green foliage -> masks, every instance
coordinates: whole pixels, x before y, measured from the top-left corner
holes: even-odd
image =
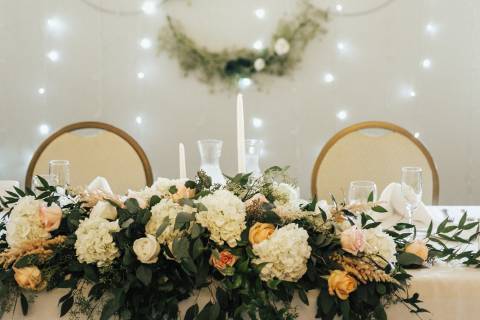
[[[168,25],[162,29],[159,35],[160,49],[168,53],[172,58],[176,58],[185,74],[195,73],[199,80],[213,87],[218,83],[224,84],[226,88],[234,88],[241,77],[255,77],[259,75],[282,76],[291,73],[301,60],[304,51],[309,42],[319,34],[327,32],[323,26],[328,18],[326,12],[316,7],[308,1],[304,0],[301,4],[298,14],[290,20],[281,20],[278,25],[267,48],[259,51],[252,49],[225,49],[218,52],[214,52],[195,42],[183,29],[179,21],[174,21],[171,17],[167,17]],[[289,42],[290,48],[288,54],[282,55],[275,54],[274,43],[281,38]],[[265,67],[261,70],[255,70],[254,65],[255,59],[264,59]]]
[[[227,177],[226,188],[245,201],[260,193],[270,201],[256,208],[256,212],[247,216],[246,227],[234,248],[214,242],[208,229],[196,222],[196,212],[209,210],[201,203],[201,198],[220,188],[203,172],[199,172],[196,178],[185,183],[186,188],[195,189],[195,198],[178,200],[180,204],[197,210],[178,213],[173,224],[174,231],[182,234],[169,243],[162,243],[157,262],[148,264],[140,263],[133,249],[134,242],[145,235],[145,227],[152,217],[151,208],[161,201],[161,197],[153,196],[145,209],[134,199],[127,199],[122,205],[112,202],[117,209],[120,230],[112,235],[121,256],[110,265],[100,267],[95,264],[80,263],[77,259],[74,245],[76,241],[75,233],[81,220],[88,217],[90,209],[75,201],[63,207],[63,218],[59,229],[52,232],[52,236],[63,235],[67,240],[52,249],[52,254],[46,258],[33,254],[24,255],[13,263],[16,268],[39,266],[48,289],[63,288],[70,289],[59,301],[61,315],[75,315],[76,309],[89,316],[96,308],[102,320],[117,316],[123,319],[178,319],[178,303],[193,295],[194,290],[210,289],[211,301],[203,307],[195,304],[186,311],[185,319],[258,319],[262,320],[293,319],[297,316],[290,305],[295,293],[303,303],[309,304],[309,290],[320,290],[316,299],[318,318],[333,319],[340,316],[344,319],[386,319],[385,305],[400,300],[414,313],[428,312],[422,306],[418,294],[408,295],[407,287],[411,277],[406,268],[426,265],[419,257],[405,251],[406,246],[418,235],[415,226],[407,223],[400,223],[385,231],[394,239],[397,246],[397,264],[391,265],[378,256],[361,253],[354,257],[342,249],[332,212],[364,229],[376,228],[381,225],[368,214],[370,209],[380,213],[387,211],[375,203],[368,204],[366,212],[358,212],[333,198],[334,210],[328,214],[318,207],[315,199],[298,207],[300,215],[287,223],[295,223],[307,232],[311,255],[307,263],[307,271],[297,283],[274,278],[264,282],[259,275],[269,262],[256,263],[255,251],[248,238],[250,229],[256,222],[269,223],[282,228],[286,219],[276,213],[273,184],[283,181],[286,168],[271,167],[258,179],[248,173]],[[446,220],[434,227],[433,222],[429,225],[425,241],[429,251],[429,261],[436,259],[448,261],[457,260],[467,265],[480,266],[480,252],[465,250],[461,247],[476,239],[480,232],[479,222],[471,222],[465,214],[456,224]],[[358,286],[345,301],[328,291],[328,277],[332,271],[344,269],[335,256],[348,257],[352,259],[368,259],[376,269],[394,279],[390,282],[358,281]],[[19,301],[24,315],[28,312],[28,300],[15,283],[13,268],[0,269],[0,305],[3,311],[7,301]],[[30,190],[15,189],[2,202],[2,208],[7,208],[6,213],[21,197],[32,195]],[[39,195],[32,194],[37,198],[59,203],[55,189],[45,182]],[[226,251],[235,257],[233,263],[218,270],[211,261],[220,260]],[[158,238],[171,224],[167,216],[155,232]],[[6,251],[5,232],[0,232],[0,252]],[[86,282],[92,286],[87,295],[82,288]],[[5,223],[0,222],[0,231],[5,231]],[[451,241],[460,245],[449,247]],[[170,188],[170,194],[178,190]]]

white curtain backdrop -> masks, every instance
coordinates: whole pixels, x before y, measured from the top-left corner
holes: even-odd
[[[108,12],[97,10],[80,0],[0,0],[0,179],[24,180],[27,165],[34,151],[48,134],[72,122],[91,120],[108,122],[125,130],[135,137],[144,148],[152,164],[155,176],[175,177],[178,173],[177,144],[184,141],[187,152],[187,170],[192,176],[199,165],[196,139],[215,138],[224,140],[222,167],[227,174],[235,170],[235,95],[219,90],[211,94],[209,88],[192,77],[184,77],[176,62],[157,50],[156,37],[168,14],[180,19],[191,36],[213,50],[231,46],[251,46],[257,39],[267,43],[281,16],[295,14],[297,0],[170,0],[162,4],[158,1],[154,14],[146,14],[140,9],[144,1],[130,0],[87,0],[94,6],[105,8]],[[431,151],[439,169],[441,204],[480,204],[480,147],[478,143],[480,113],[480,2],[476,0],[337,0],[315,0],[317,5],[332,11],[327,34],[314,40],[307,49],[302,63],[292,77],[270,79],[262,92],[251,87],[245,90],[246,136],[265,140],[262,168],[275,164],[291,166],[291,174],[297,177],[303,196],[309,196],[311,171],[315,159],[323,145],[335,132],[352,123],[368,120],[391,121],[415,133]],[[144,38],[152,40],[151,48],[143,48],[140,41]],[[264,18],[257,18],[256,9],[265,9]]]

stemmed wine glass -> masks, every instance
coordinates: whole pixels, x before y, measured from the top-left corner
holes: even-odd
[[[406,207],[408,216],[408,223],[412,225],[413,217],[413,213],[416,209],[421,201],[422,197],[422,168],[418,167],[402,167],[401,188],[402,194],[407,203]]]
[[[373,195],[373,201],[376,201],[377,195],[377,189],[376,184],[372,181],[352,181],[350,184],[348,196],[348,202],[350,205],[357,204],[366,204],[371,194]]]

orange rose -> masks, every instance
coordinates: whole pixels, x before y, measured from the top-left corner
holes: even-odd
[[[424,261],[426,261],[428,258],[429,249],[428,248],[422,240],[416,240],[408,244],[405,248],[405,252],[416,255]]]
[[[272,224],[265,223],[261,223],[257,222],[250,228],[249,233],[249,241],[252,245],[257,244],[267,239],[272,235],[275,230],[275,226]]]
[[[44,281],[42,277],[41,272],[36,266],[28,266],[30,267],[18,268],[13,268],[15,273],[14,278],[19,286],[24,289],[27,289],[35,291],[39,291],[43,290],[46,286],[46,281]]]
[[[210,264],[213,266],[222,273],[224,273],[225,269],[228,267],[232,267],[236,262],[238,258],[238,257],[234,255],[230,252],[226,250],[223,250],[223,251],[219,253],[219,258],[216,258],[212,253],[210,260]]]
[[[330,295],[336,295],[342,300],[348,300],[349,294],[357,289],[357,281],[351,276],[347,272],[339,270],[333,270],[328,278],[328,290]]]
[[[49,207],[44,206],[40,208],[39,216],[44,229],[48,232],[53,231],[59,228],[61,222],[62,216],[62,212],[61,208],[57,205],[53,204]]]
[[[178,201],[182,199],[186,199],[193,198],[195,195],[195,189],[188,188],[184,185],[182,185],[177,187],[177,192],[171,196],[173,201],[177,202]]]

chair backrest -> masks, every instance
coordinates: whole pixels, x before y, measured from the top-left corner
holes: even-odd
[[[108,179],[114,193],[124,193],[129,189],[139,189],[147,185],[151,185],[153,181],[152,169],[145,153],[138,143],[128,134],[122,130],[105,123],[97,122],[82,122],[72,124],[61,129],[46,139],[35,152],[28,168],[25,185],[30,187],[32,183],[32,176],[48,173],[48,164],[50,160],[70,160],[70,185],[75,186],[85,186],[97,176],[102,176]]]
[[[439,196],[439,179],[437,170],[432,157],[427,149],[421,142],[405,129],[391,123],[376,121],[369,121],[356,124],[346,128],[337,133],[329,140],[321,151],[314,166],[311,179],[311,185],[312,195],[316,195],[320,199],[330,199],[330,192],[338,198],[347,197],[349,182],[356,180],[371,180],[375,182],[380,193],[390,182],[399,182],[401,177],[401,167],[408,166],[417,166],[423,168],[423,201],[427,204],[438,204]]]

